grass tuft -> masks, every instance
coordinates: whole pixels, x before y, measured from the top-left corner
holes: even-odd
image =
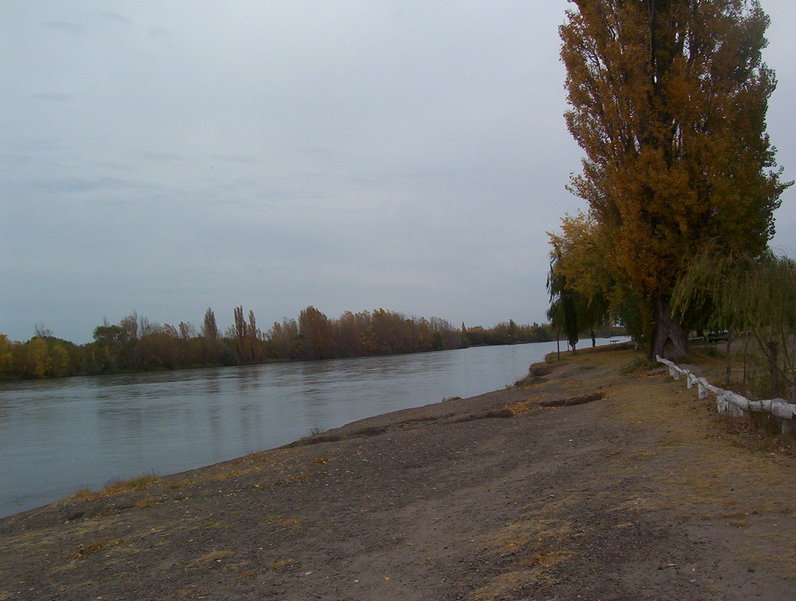
[[[297,563],[295,559],[291,558],[286,559],[274,560],[270,562],[269,567],[275,570],[280,570],[291,567]]]
[[[123,543],[125,539],[120,538],[116,539],[108,539],[89,544],[87,545],[79,544],[76,552],[73,557],[77,559],[90,555],[92,555],[106,548],[118,545]]]
[[[230,551],[220,551],[214,550],[199,557],[187,563],[187,567],[206,567],[215,563],[220,563],[234,555],[234,552]]]
[[[70,497],[70,500],[83,501],[91,501],[111,496],[144,489],[153,484],[162,480],[153,474],[146,474],[131,478],[127,480],[115,480],[108,483],[103,489],[96,491],[86,488],[81,488]]]

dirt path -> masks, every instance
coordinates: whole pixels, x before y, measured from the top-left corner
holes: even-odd
[[[744,449],[749,437],[730,433],[684,385],[642,371],[620,376],[619,367],[635,359],[629,352],[612,352],[561,361],[540,384],[467,399],[455,400],[361,421],[292,446],[149,482],[132,483],[119,493],[87,495],[0,521],[0,601],[21,600],[404,600],[747,600],[786,601],[795,597],[796,533],[794,459],[786,453]],[[605,391],[603,400],[575,406],[542,408],[540,404],[599,390]]]

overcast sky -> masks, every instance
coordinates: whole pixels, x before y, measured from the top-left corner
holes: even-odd
[[[565,0],[239,0],[220,2],[196,0],[0,0],[0,333],[26,341],[41,322],[58,337],[85,343],[104,318],[114,324],[133,310],[157,323],[201,322],[205,310],[212,306],[222,328],[230,324],[235,305],[254,310],[261,328],[312,305],[334,319],[344,312],[386,308],[413,316],[438,316],[459,324],[490,326],[510,318],[520,323],[543,322],[546,308],[547,235],[564,214],[585,206],[564,189],[571,172],[580,170],[580,153],[563,124],[565,105],[557,26],[564,21]],[[765,60],[777,73],[780,85],[769,106],[769,131],[787,180],[796,177],[796,86],[795,3],[790,0],[762,0],[772,20]],[[784,195],[773,246],[796,257],[796,189]]]

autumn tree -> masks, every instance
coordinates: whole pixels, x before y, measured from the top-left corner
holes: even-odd
[[[611,249],[613,277],[626,282],[646,312],[652,354],[682,356],[687,350],[686,331],[671,314],[670,299],[675,280],[689,260],[711,239],[720,239],[733,248],[754,256],[763,252],[774,230],[773,213],[787,184],[781,182],[765,126],[767,102],[776,85],[773,73],[761,60],[768,18],[755,0],[570,0],[575,6],[560,29],[562,44],[561,56],[567,70],[566,87],[571,108],[565,116],[568,129],[585,153],[582,173],[571,180],[571,190],[588,202],[590,216],[603,227]]]
[[[300,312],[298,323],[298,331],[300,339],[300,352],[302,358],[311,359],[324,359],[336,356],[335,333],[335,328],[327,316],[313,306],[309,306]]]
[[[204,361],[209,364],[216,364],[221,361],[223,354],[223,344],[219,339],[219,332],[214,312],[212,308],[208,308],[205,313],[201,331]]]
[[[121,319],[118,326],[124,331],[124,341],[137,340],[139,336],[139,319],[136,311]]]
[[[363,342],[365,333],[361,327],[361,322],[356,315],[349,311],[345,311],[338,319],[336,323],[335,342],[339,355],[343,357],[351,357],[363,354],[363,350],[364,346]]]
[[[96,369],[101,372],[113,372],[118,368],[119,354],[126,337],[124,329],[118,325],[109,325],[106,320],[103,325],[95,328],[93,333],[94,343],[94,358],[96,365]]]
[[[551,303],[547,313],[548,318],[557,331],[564,331],[570,348],[575,352],[580,327],[576,307],[578,300],[579,294],[569,283],[567,277],[559,266],[562,261],[562,255],[561,248],[554,248],[551,254],[551,260],[547,283]]]
[[[240,362],[244,363],[248,363],[260,358],[259,355],[259,344],[260,332],[256,325],[256,319],[253,310],[250,310],[248,314],[248,323],[244,315],[242,306],[234,307],[234,324],[231,329],[232,338],[234,338],[236,351]]]
[[[47,344],[44,338],[40,337],[33,337],[26,345],[24,369],[23,373],[28,377],[41,378],[45,377],[51,369],[52,365],[52,361]]]
[[[70,371],[70,356],[66,346],[62,341],[54,339],[49,341],[48,348],[50,356],[50,372],[48,375],[59,377],[69,375]]]
[[[282,323],[274,322],[272,327],[268,332],[266,336],[266,348],[269,356],[278,359],[292,359],[298,357],[299,335],[297,320],[284,318]]]
[[[444,319],[436,317],[431,317],[429,322],[433,332],[434,344],[434,350],[449,349],[455,349],[462,347],[462,341],[461,332],[454,327],[450,322]],[[518,333],[516,323],[510,320],[511,335],[516,337]]]
[[[201,332],[203,337],[209,340],[218,340],[218,329],[216,319],[212,309],[208,308],[205,314]]]
[[[0,334],[0,379],[11,374],[13,363],[13,343],[9,340],[5,334]]]
[[[615,277],[617,271],[606,229],[588,214],[579,211],[575,216],[566,215],[562,220],[560,233],[548,233],[551,246],[551,269],[548,279],[548,289],[551,294],[551,301],[559,300],[558,291],[564,285],[575,294],[573,309],[576,313],[579,331],[583,331],[604,325],[607,321],[620,322],[633,336],[642,337],[644,333],[643,323],[637,309],[638,304],[625,279]],[[564,307],[551,307],[550,317],[557,325],[563,319],[563,315],[556,316]]]

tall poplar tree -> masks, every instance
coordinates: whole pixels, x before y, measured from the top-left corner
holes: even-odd
[[[669,299],[676,279],[690,259],[710,240],[720,240],[732,249],[755,255],[764,251],[774,231],[773,211],[779,206],[779,196],[789,184],[781,183],[766,129],[767,102],[776,85],[773,72],[761,61],[768,19],[756,0],[569,0],[576,8],[567,12],[567,22],[559,28],[562,42],[561,56],[567,70],[566,87],[571,108],[565,116],[568,129],[585,153],[582,173],[572,178],[570,189],[588,202],[591,216],[602,226],[611,248],[611,268],[617,278],[627,281],[644,304],[653,355],[683,356],[687,351],[686,331],[670,312]]]

